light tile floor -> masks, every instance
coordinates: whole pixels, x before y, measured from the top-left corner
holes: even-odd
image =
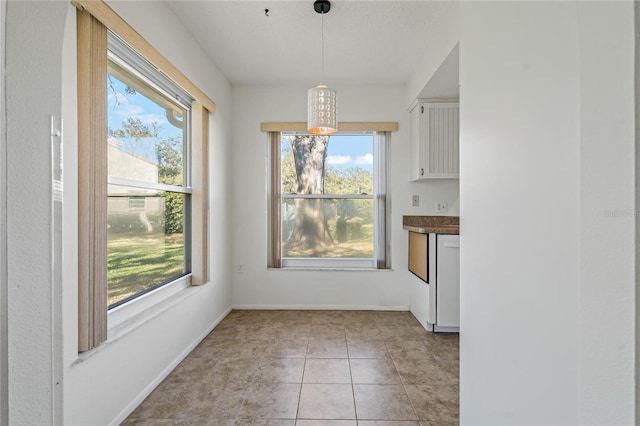
[[[158,425],[333,426],[434,426],[458,424],[458,334],[427,333],[409,312],[350,311],[239,311],[233,310],[140,405],[123,424],[128,425]]]

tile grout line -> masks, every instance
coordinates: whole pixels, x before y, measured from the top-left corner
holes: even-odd
[[[412,408],[414,414],[417,419],[418,423],[421,424],[422,420],[418,414],[413,401],[406,388],[406,384],[405,381],[400,373],[399,373],[395,358],[393,357],[392,356],[392,361],[396,370],[397,371],[404,391],[408,398]]]
[[[352,395],[354,407],[354,413],[355,417],[356,425],[358,424],[358,414],[356,403],[355,392],[354,383],[351,364],[351,355],[349,349],[348,339],[346,337],[346,331],[345,334],[345,343],[347,351],[347,362],[348,360],[350,378],[352,391]]]
[[[294,422],[294,425],[298,423],[299,413],[300,409],[301,395],[304,382],[304,378],[306,370],[306,365],[309,348],[311,333],[311,325],[309,325],[309,332],[307,336],[307,343],[304,360],[303,369],[303,374],[301,379],[299,395],[298,396],[298,400]]]

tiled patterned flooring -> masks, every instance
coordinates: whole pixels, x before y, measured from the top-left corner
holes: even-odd
[[[362,426],[385,425],[403,426],[450,425],[458,423],[458,334],[427,333],[409,312],[349,311],[237,311],[233,310],[125,421],[124,425],[239,425]]]

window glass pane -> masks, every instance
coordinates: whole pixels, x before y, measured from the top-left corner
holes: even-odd
[[[373,258],[374,253],[373,206],[373,199],[284,199],[282,203],[282,257],[337,258]]]
[[[108,104],[108,172],[110,176],[171,185],[186,186],[184,168],[186,132],[185,119],[187,115],[186,110],[159,93],[142,80],[110,61],[107,84]]]
[[[109,185],[108,212],[108,302],[110,307],[132,296],[139,294],[185,274],[185,207],[187,194],[167,192],[115,185]]]
[[[323,136],[313,135],[289,134],[283,133],[281,140],[281,164],[282,194],[289,194],[373,194],[373,134]]]

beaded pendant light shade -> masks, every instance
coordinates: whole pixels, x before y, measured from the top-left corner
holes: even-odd
[[[314,134],[328,135],[337,132],[337,97],[336,90],[329,87],[324,84],[324,29],[323,18],[324,14],[329,12],[331,3],[327,0],[316,0],[314,3],[314,10],[322,16],[322,31],[321,38],[322,42],[321,51],[321,84],[308,90],[308,101],[307,122],[308,132]]]

